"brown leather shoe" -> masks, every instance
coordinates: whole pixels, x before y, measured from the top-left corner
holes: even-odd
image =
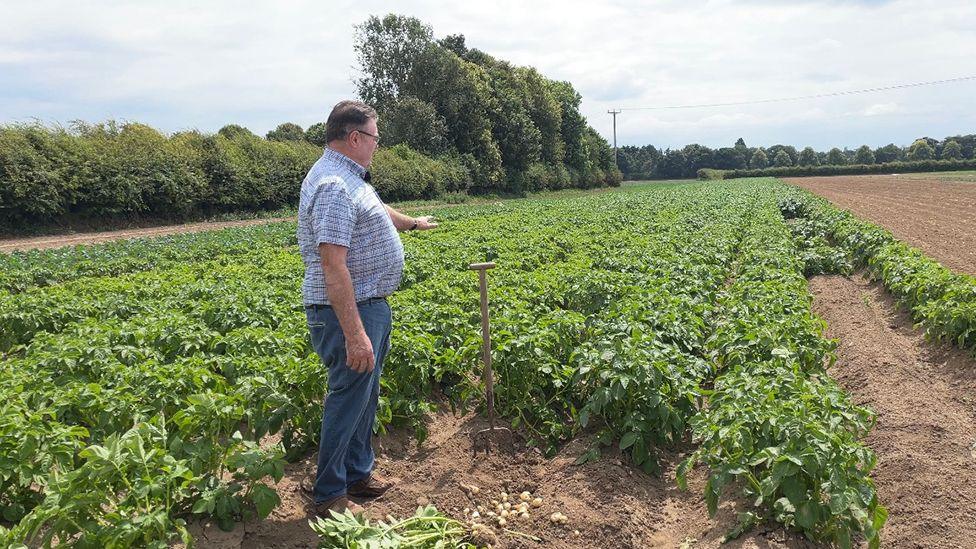
[[[394,482],[384,479],[373,472],[370,476],[350,484],[347,488],[348,495],[355,497],[372,498],[379,497],[394,485]]]
[[[332,518],[331,511],[341,514],[347,510],[356,515],[360,515],[364,512],[364,508],[351,500],[345,495],[341,495],[324,502],[313,504],[313,510],[316,515],[323,518]]]

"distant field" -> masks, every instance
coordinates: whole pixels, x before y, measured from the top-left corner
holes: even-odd
[[[897,237],[918,248],[957,272],[976,274],[976,184],[976,171],[940,172],[920,174],[786,178],[787,182],[804,188],[825,197],[836,205],[888,229]]]
[[[667,187],[692,184],[700,182],[698,179],[675,179],[673,180],[640,180],[624,181],[621,186],[624,187],[649,186]]]
[[[976,182],[976,170],[971,170],[967,171],[938,172],[926,173],[922,173],[908,174],[897,176],[901,179],[919,179],[926,180],[953,181]]]

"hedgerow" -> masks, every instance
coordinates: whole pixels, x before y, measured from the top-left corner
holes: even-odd
[[[727,179],[761,177],[786,177],[883,174],[971,170],[976,169],[976,159],[964,160],[932,160],[897,162],[872,164],[797,166],[775,167],[759,169],[716,170],[710,169],[700,169],[697,174],[699,179]]]

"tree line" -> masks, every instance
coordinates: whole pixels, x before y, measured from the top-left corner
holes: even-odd
[[[373,183],[386,201],[437,197],[449,193],[512,193],[572,187],[585,188],[619,184],[623,176],[615,166],[612,148],[586,121],[579,111],[581,97],[570,83],[547,79],[533,68],[516,66],[467,46],[461,34],[434,40],[431,28],[415,18],[387,14],[384,18],[372,17],[356,27],[355,46],[362,73],[356,83],[361,99],[377,108],[383,143],[372,164]],[[31,222],[53,223],[66,218],[128,218],[136,216],[188,218],[217,213],[279,209],[296,206],[301,181],[325,145],[326,125],[321,121],[306,128],[287,121],[261,137],[242,126],[230,123],[214,134],[195,130],[166,134],[142,123],[110,121],[96,124],[78,122],[66,127],[35,124],[0,126],[0,227],[16,230]]]
[[[660,150],[652,145],[620,147],[618,151],[618,165],[626,180],[687,178],[695,177],[701,169],[746,171],[782,168],[781,172],[816,172],[812,168],[822,166],[868,166],[895,163],[922,163],[935,166],[930,161],[944,161],[948,165],[956,161],[973,160],[976,147],[976,134],[951,136],[940,140],[927,137],[919,138],[907,147],[890,144],[873,149],[866,145],[853,149],[832,148],[828,151],[816,151],[810,146],[798,151],[794,146],[777,144],[770,147],[748,147],[741,137],[732,146],[714,149],[698,144],[691,144],[679,149]],[[863,168],[864,173],[873,173],[878,168]],[[787,170],[796,167],[805,170]]]

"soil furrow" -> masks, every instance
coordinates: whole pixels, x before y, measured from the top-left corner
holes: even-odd
[[[863,277],[821,276],[809,280],[816,313],[828,322],[828,336],[839,339],[838,360],[830,371],[859,404],[868,405],[878,416],[877,424],[865,440],[879,458],[873,474],[882,503],[888,507],[890,515],[882,536],[883,547],[908,548],[971,548],[976,537],[976,442],[976,362],[967,352],[927,342],[882,286]]]

